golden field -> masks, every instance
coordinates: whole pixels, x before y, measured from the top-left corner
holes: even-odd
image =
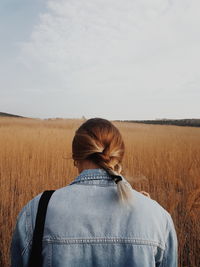
[[[123,135],[126,147],[126,152],[123,164],[123,173],[136,190],[144,190],[150,193],[151,197],[157,201],[171,213],[177,232],[179,243],[179,267],[200,267],[200,148],[200,128],[150,125],[116,122],[117,126]],[[71,182],[77,174],[71,158],[71,143],[75,130],[84,121],[78,120],[44,120],[13,118],[0,118],[0,183],[1,187],[0,204],[0,266],[9,266],[9,249],[11,237],[17,215],[21,208],[33,197],[44,190],[62,187]]]

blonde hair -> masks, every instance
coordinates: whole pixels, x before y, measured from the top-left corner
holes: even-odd
[[[81,125],[76,132],[72,144],[72,156],[75,161],[90,160],[108,172],[117,185],[118,194],[120,199],[123,203],[128,203],[132,202],[132,190],[131,186],[120,174],[122,169],[121,164],[124,154],[125,148],[123,140],[121,135],[119,131],[112,123],[107,120],[99,118],[94,118],[88,120]]]

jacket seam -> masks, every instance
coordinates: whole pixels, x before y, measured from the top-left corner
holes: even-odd
[[[168,227],[169,229],[169,223],[167,219],[167,231],[168,229],[165,239],[165,247],[163,255],[163,259],[162,264],[161,266],[165,267],[166,265],[166,258],[165,254],[168,246],[167,245],[167,240],[169,236],[170,231],[169,231]]]
[[[109,244],[116,243],[114,244],[121,243],[125,244],[124,243],[136,245],[149,245],[153,246],[158,247],[163,250],[165,249],[163,245],[159,243],[159,242],[140,239],[128,238],[58,238],[45,238],[44,237],[43,242],[48,243],[68,244],[96,244],[105,243]]]
[[[31,241],[32,242],[30,233],[32,229],[31,225],[30,216],[31,216],[29,211],[30,207],[29,203],[30,204],[29,202],[25,208],[24,212],[25,220],[25,224],[26,238],[24,248],[22,250],[21,255],[24,255],[28,249],[30,245]]]
[[[91,183],[88,181],[82,182],[84,181],[81,181],[73,184],[69,184],[72,185],[82,185],[89,186],[87,185],[96,186],[100,186],[104,187],[111,186],[115,187],[117,185],[111,182],[109,183],[95,183],[91,182]]]

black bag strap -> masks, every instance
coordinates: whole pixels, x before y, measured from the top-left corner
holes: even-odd
[[[37,213],[36,218],[35,226],[33,234],[32,245],[31,251],[29,259],[29,267],[38,267],[42,266],[43,261],[42,256],[42,243],[44,228],[45,221],[47,209],[48,204],[51,197],[55,190],[47,190],[49,191],[44,191],[39,201]]]

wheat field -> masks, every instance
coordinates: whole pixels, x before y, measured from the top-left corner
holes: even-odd
[[[126,151],[123,163],[123,174],[135,189],[149,192],[152,198],[159,202],[162,206],[170,212],[174,221],[179,241],[179,267],[200,267],[200,261],[200,179],[200,128],[169,126],[163,126],[116,122],[116,126],[120,129],[125,141]],[[11,118],[0,118],[0,184],[1,188],[0,205],[0,266],[9,266],[9,250],[11,237],[17,215],[22,207],[33,197],[44,190],[62,187],[70,183],[77,174],[71,158],[71,143],[75,130],[84,121],[68,119],[46,120]]]

